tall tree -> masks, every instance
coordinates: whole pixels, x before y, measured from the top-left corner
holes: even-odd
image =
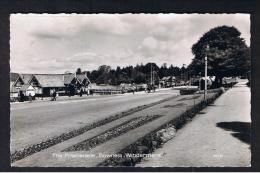
[[[250,70],[250,50],[245,43],[244,39],[240,37],[241,33],[234,27],[223,26],[219,26],[210,30],[203,35],[192,47],[192,52],[195,57],[191,63],[188,68],[195,74],[202,72],[204,73],[204,59],[206,55],[208,59],[208,74],[216,76],[216,81],[219,85],[222,81],[222,78],[226,76],[231,76],[242,75]]]
[[[99,67],[97,72],[98,74],[98,78],[97,76],[96,83],[99,84],[108,84],[112,81],[110,81],[111,78],[110,77],[111,67],[106,65],[103,65]]]

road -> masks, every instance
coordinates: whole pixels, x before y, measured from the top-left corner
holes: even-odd
[[[73,99],[57,101],[53,102],[49,101],[41,101],[30,103],[23,103],[11,104],[11,113],[10,117],[11,125],[11,141],[10,145],[11,153],[16,150],[20,150],[33,144],[38,143],[56,135],[76,129],[96,121],[115,114],[138,106],[155,102],[178,94],[178,91],[174,90],[161,90],[151,94],[143,93],[129,94],[113,96],[85,97],[81,99],[77,98]]]
[[[166,126],[170,122],[180,123],[183,123],[184,117],[188,118],[187,111],[193,111],[192,107],[200,105],[203,100],[203,94],[187,95],[183,95],[175,96],[174,91],[165,91],[169,96],[171,98],[164,99],[146,106],[138,107],[137,111],[126,111],[129,113],[117,114],[120,115],[127,115],[120,118],[115,119],[109,122],[102,124],[96,128],[93,128],[68,139],[63,138],[53,145],[46,147],[46,142],[42,145],[34,145],[33,150],[24,150],[20,152],[17,152],[12,155],[13,162],[10,166],[23,167],[88,167],[99,166],[128,165],[121,162],[120,158],[116,157],[114,161],[108,160],[109,155],[120,153],[123,150],[127,149],[126,153],[130,152],[131,153],[135,151],[128,148],[131,145],[136,146],[138,148],[150,148],[151,146],[149,142],[141,142],[138,140],[142,140],[146,141],[146,138],[152,133]],[[213,98],[216,93],[209,93],[208,98]],[[154,94],[158,97],[166,93],[159,92]],[[152,144],[157,144],[155,140]],[[110,119],[115,116],[110,116],[109,119]],[[48,146],[51,142],[47,142]],[[42,149],[39,152],[38,148]],[[132,97],[130,94],[128,97]],[[142,146],[142,144],[147,146]]]

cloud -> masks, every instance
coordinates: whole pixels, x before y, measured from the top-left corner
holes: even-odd
[[[250,45],[250,15],[246,14],[88,14],[84,15],[78,14],[12,14],[10,20],[10,58],[11,70],[16,72],[53,73],[61,73],[68,70],[73,71],[80,66],[84,70],[93,70],[103,64],[109,65],[113,67],[120,66],[134,65],[142,63],[154,62],[160,65],[164,63],[182,66],[183,63],[188,64],[193,57],[191,50],[191,46],[206,32],[214,27],[223,25],[234,26],[240,31],[247,44]]]
[[[41,39],[61,39],[62,37],[56,34],[41,33],[33,33],[31,34]]]

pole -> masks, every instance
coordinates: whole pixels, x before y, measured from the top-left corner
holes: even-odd
[[[151,86],[152,84],[152,63],[151,65]]]
[[[199,72],[199,91],[201,91],[201,72]]]
[[[201,89],[201,78],[200,80],[201,76],[199,76],[199,92]]]
[[[205,80],[204,84],[205,82],[204,91],[204,100],[208,99],[207,98],[207,56],[205,56],[205,78],[204,82]]]

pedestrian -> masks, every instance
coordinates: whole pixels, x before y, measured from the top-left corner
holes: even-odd
[[[90,95],[93,96],[94,92],[93,90],[90,90]]]
[[[29,96],[29,102],[32,102],[32,96],[30,92],[28,98]]]
[[[19,101],[22,102],[24,101],[24,95],[22,91],[20,89],[19,94]]]
[[[53,96],[53,101],[56,101],[56,91],[54,89]]]
[[[82,96],[83,92],[81,88],[79,94],[81,98]]]

